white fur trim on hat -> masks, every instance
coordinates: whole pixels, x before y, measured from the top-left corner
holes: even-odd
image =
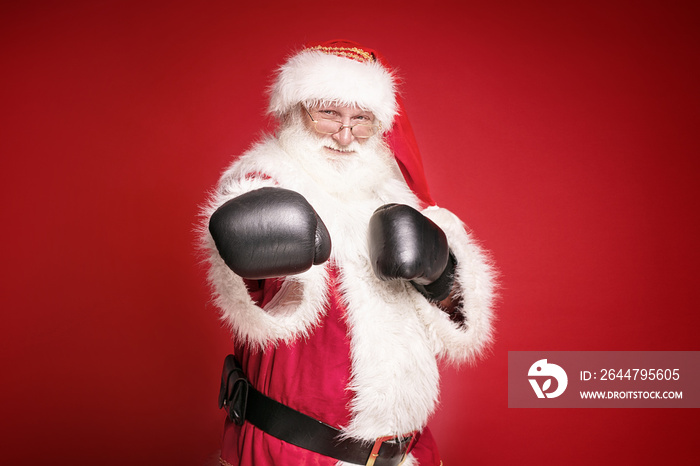
[[[391,73],[376,61],[361,61],[307,49],[290,58],[285,64],[281,66],[275,81],[270,90],[269,112],[280,118],[301,102],[309,106],[333,103],[341,105],[353,105],[373,113],[382,124],[384,130],[389,130],[397,111],[395,95],[395,80]]]

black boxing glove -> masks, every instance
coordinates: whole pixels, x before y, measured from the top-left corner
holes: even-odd
[[[220,255],[228,267],[241,277],[249,279],[260,279],[297,274],[308,270],[311,266],[323,263],[330,257],[331,241],[327,228],[315,211],[302,195],[287,189],[272,187],[266,187],[246,193],[228,201],[218,208],[211,217],[209,223],[209,230]]]
[[[407,280],[430,301],[435,302],[441,301],[449,296],[454,280],[456,261],[449,248],[445,234],[436,224],[416,210],[406,205],[396,204],[388,204],[376,210],[369,221],[369,248],[370,258],[375,274],[382,280],[402,279]]]

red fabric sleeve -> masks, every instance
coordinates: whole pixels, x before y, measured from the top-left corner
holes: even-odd
[[[260,307],[263,307],[271,301],[274,296],[278,293],[284,281],[283,277],[279,278],[275,278],[259,280],[243,279],[251,299]]]

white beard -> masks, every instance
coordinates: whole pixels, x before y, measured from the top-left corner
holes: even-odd
[[[378,188],[392,179],[402,179],[399,169],[390,151],[380,136],[373,136],[361,144],[356,140],[347,146],[340,146],[330,137],[320,137],[309,131],[301,120],[294,115],[290,115],[289,120],[280,130],[278,137],[281,146],[290,157],[298,161],[303,170],[325,191],[337,197],[345,197],[349,194],[356,199],[376,196]],[[331,154],[326,147],[348,153],[342,154]]]

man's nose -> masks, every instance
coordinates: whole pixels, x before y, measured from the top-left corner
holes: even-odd
[[[341,145],[346,146],[353,142],[355,138],[350,128],[351,127],[344,127],[338,132],[333,135],[333,139]]]

